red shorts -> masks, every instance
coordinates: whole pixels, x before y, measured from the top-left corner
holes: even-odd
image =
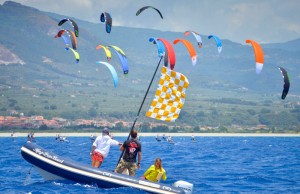
[[[94,161],[103,162],[104,158],[102,154],[99,152],[94,152],[94,154],[92,156],[92,160]]]

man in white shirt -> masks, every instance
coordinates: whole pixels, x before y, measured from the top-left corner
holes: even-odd
[[[109,130],[106,128],[104,128],[102,132],[102,135],[97,137],[92,146],[91,152],[90,153],[92,160],[92,166],[98,168],[100,167],[103,162],[104,158],[106,158],[107,157],[110,150],[110,146],[113,145],[122,145],[122,143],[112,139],[109,135]]]

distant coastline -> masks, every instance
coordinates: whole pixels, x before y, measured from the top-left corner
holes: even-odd
[[[149,137],[156,137],[157,135],[161,136],[166,135],[164,136],[183,137],[190,137],[193,135],[196,137],[211,137],[209,136],[216,137],[244,137],[242,136],[249,137],[300,137],[300,134],[280,133],[139,133],[140,136]],[[35,138],[36,137],[54,137],[59,134],[60,136],[77,137],[91,137],[89,136],[94,135],[96,136],[102,134],[100,133],[85,132],[79,133],[75,132],[73,133],[34,133]],[[128,133],[113,133],[112,131],[112,135],[116,137],[124,137],[128,136]],[[14,137],[25,137],[29,134],[27,133],[22,133],[16,132],[15,134],[14,132]],[[11,133],[0,133],[0,137],[11,137]]]

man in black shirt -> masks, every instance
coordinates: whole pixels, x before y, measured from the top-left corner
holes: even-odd
[[[142,157],[141,145],[139,141],[135,138],[137,138],[137,132],[136,130],[132,130],[130,134],[131,138],[130,140],[126,140],[120,148],[121,151],[125,150],[124,154],[117,167],[114,172],[121,173],[126,169],[128,169],[129,173],[130,176],[134,176],[137,168],[141,169],[140,168],[140,164]],[[136,165],[136,158],[138,155],[138,162]]]

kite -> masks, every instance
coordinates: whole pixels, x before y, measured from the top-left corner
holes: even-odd
[[[110,64],[106,62],[101,61],[97,61],[96,64],[102,64],[106,66],[110,71],[113,79],[115,89],[117,87],[118,83],[118,78],[117,73],[114,67]]]
[[[112,45],[107,46],[110,48],[114,48],[113,49],[118,56],[121,63],[123,69],[123,73],[126,74],[128,74],[129,71],[128,62],[125,54],[119,47]]]
[[[164,64],[167,68],[168,66],[168,62],[170,63],[170,67],[172,71],[173,70],[175,66],[176,60],[176,56],[174,50],[174,49],[171,44],[171,43],[166,40],[162,38],[157,38],[157,41],[161,41],[162,42],[164,46],[166,51],[165,54],[164,58],[165,58]]]
[[[69,48],[69,51],[70,49],[73,53],[76,59],[76,63],[78,63],[80,59],[80,57],[79,53],[74,50],[75,49]]]
[[[246,40],[246,43],[251,43],[253,47],[255,56],[256,66],[256,74],[258,74],[262,71],[264,60],[264,56],[263,51],[260,45],[256,42],[252,40]]]
[[[77,48],[77,39],[73,31],[67,30],[61,30],[57,33],[58,34],[53,37],[55,38],[62,37],[64,40],[66,45],[66,49],[67,51],[70,44],[71,41],[72,47],[75,51]]]
[[[79,35],[79,29],[77,24],[74,20],[67,18],[65,18],[61,20],[58,24],[58,26],[62,26],[66,21],[70,21],[71,24],[74,29],[75,35],[77,38]]]
[[[101,45],[98,45],[96,48],[96,50],[103,48],[104,50],[108,61],[110,61],[111,57],[111,53],[109,49],[105,46]]]
[[[54,36],[54,38],[58,38],[59,37],[63,38],[64,41],[66,46],[65,49],[67,50],[69,49],[69,45],[71,45],[71,44],[70,40],[71,41],[68,33],[64,33],[67,31],[65,30],[61,30],[57,33],[58,34]]]
[[[214,38],[215,41],[218,49],[218,53],[221,53],[222,49],[222,42],[218,37],[213,35],[209,35],[208,38],[209,39]]]
[[[147,9],[151,8],[157,11],[161,18],[162,20],[163,18],[163,17],[160,11],[156,8],[152,6],[145,6],[141,8],[136,12],[136,16],[137,16],[142,12]]]
[[[198,33],[194,31],[186,31],[184,34],[184,36],[188,36],[190,33],[193,34],[194,37],[196,38],[198,45],[199,48],[202,48],[202,39],[199,33]]]
[[[109,13],[105,12],[103,13],[102,13],[100,17],[100,20],[103,24],[105,21],[106,31],[108,33],[110,33],[112,28],[112,19]]]
[[[284,68],[280,67],[278,67],[283,77],[284,81],[283,89],[281,99],[283,99],[283,101],[286,97],[288,93],[290,85],[289,77],[286,70]]]
[[[172,42],[175,44],[179,43],[177,42],[182,42],[188,50],[189,53],[192,61],[192,65],[193,63],[194,67],[197,61],[197,55],[195,50],[193,46],[188,40],[182,39],[177,39]]]
[[[149,40],[149,42],[154,42],[152,43],[157,45],[158,53],[158,57],[160,58],[164,56],[165,56],[165,48],[162,42],[157,40],[157,38],[151,37]]]

